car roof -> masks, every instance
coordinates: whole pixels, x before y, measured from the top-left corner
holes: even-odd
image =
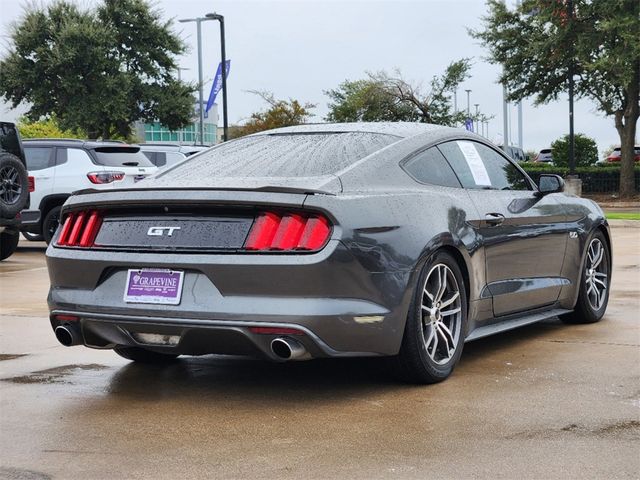
[[[107,146],[112,147],[116,147],[120,146],[125,147],[131,147],[132,145],[127,144],[124,142],[116,140],[112,141],[83,140],[81,139],[66,139],[44,138],[38,138],[34,139],[24,139],[23,142],[26,145],[37,145],[44,146],[42,145],[58,146],[77,147],[81,147],[90,149]]]
[[[252,134],[255,136],[263,135],[296,134],[333,133],[368,133],[392,135],[401,138],[407,138],[412,137],[426,133],[432,133],[435,135],[448,133],[460,130],[455,128],[425,123],[409,122],[354,122],[352,123],[327,123],[307,124],[295,126],[278,128]]]

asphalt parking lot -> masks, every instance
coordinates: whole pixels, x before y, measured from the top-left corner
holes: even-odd
[[[556,319],[468,344],[453,377],[438,385],[417,387],[400,384],[387,374],[385,363],[376,360],[322,361],[281,364],[213,356],[186,359],[165,368],[132,365],[111,352],[59,346],[49,326],[46,305],[48,280],[42,244],[22,242],[19,251],[0,266],[0,478],[368,478],[639,478],[640,472],[640,230],[633,222],[613,222],[614,264],[612,295],[606,317],[596,325],[566,326]]]

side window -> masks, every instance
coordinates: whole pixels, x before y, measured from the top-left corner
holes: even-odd
[[[460,188],[461,185],[451,167],[443,155],[435,146],[419,153],[402,164],[402,168],[415,180],[421,183]]]
[[[161,167],[167,164],[167,154],[164,152],[157,152],[155,162],[153,162],[157,167]]]
[[[56,150],[56,165],[61,165],[66,163],[67,161],[67,148],[59,147]]]
[[[24,149],[27,165],[27,169],[30,171],[35,171],[45,169],[53,166],[53,157],[52,159],[53,148],[49,147],[29,147]]]
[[[67,148],[67,159],[71,164],[75,166],[79,166],[83,164],[86,165],[90,165],[93,163],[90,156],[85,150],[74,148]]]
[[[509,161],[496,151],[485,145],[476,143],[475,146],[483,160],[486,169],[491,180],[491,187],[502,190],[530,190],[531,186],[525,176],[517,169],[513,163]]]
[[[464,188],[491,188],[490,180],[479,155],[475,149],[473,142],[466,141],[460,142],[456,141],[452,141],[441,144],[437,147],[447,160],[453,169],[457,177]],[[460,147],[465,148],[464,154]]]
[[[499,153],[491,148],[481,143],[465,140],[442,143],[438,147],[448,160],[464,188],[479,189],[524,190],[530,190],[531,186],[523,174],[509,161]]]

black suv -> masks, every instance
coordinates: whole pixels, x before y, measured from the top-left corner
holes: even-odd
[[[13,123],[5,122],[0,122],[0,260],[6,259],[16,250],[19,238],[20,214],[22,209],[28,207],[29,201],[29,181],[23,147],[18,130]]]

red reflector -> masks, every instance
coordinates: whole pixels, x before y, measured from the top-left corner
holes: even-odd
[[[56,320],[65,322],[72,321],[77,321],[81,319],[77,316],[73,315],[68,315],[61,314],[53,316]]]
[[[296,247],[305,227],[306,220],[301,215],[295,214],[291,214],[284,217],[280,223],[277,231],[271,243],[270,248],[274,250],[290,250]]]
[[[58,238],[57,245],[65,245],[68,243],[68,239],[71,232],[72,227],[74,223],[74,214],[69,214],[66,218],[63,225],[61,232]]]
[[[92,246],[101,224],[101,219],[99,213],[96,211],[92,211],[90,215],[80,240],[79,247],[87,247]]]
[[[30,193],[34,192],[35,190],[35,178],[32,176],[28,176],[28,188]]]
[[[249,327],[249,329],[252,333],[259,334],[284,335],[304,335],[304,332],[296,329],[291,328],[271,327]]]
[[[323,217],[311,217],[307,222],[304,230],[298,243],[296,248],[304,250],[317,250],[323,247],[329,238],[330,232],[330,227],[327,220]]]
[[[80,212],[77,216],[75,220],[70,234],[68,240],[67,244],[71,246],[77,246],[80,236],[83,225],[84,220],[86,216],[86,212]]]
[[[265,212],[260,215],[252,227],[246,242],[245,243],[245,249],[250,250],[260,250],[269,248],[275,235],[281,220],[280,216],[271,212]]]

